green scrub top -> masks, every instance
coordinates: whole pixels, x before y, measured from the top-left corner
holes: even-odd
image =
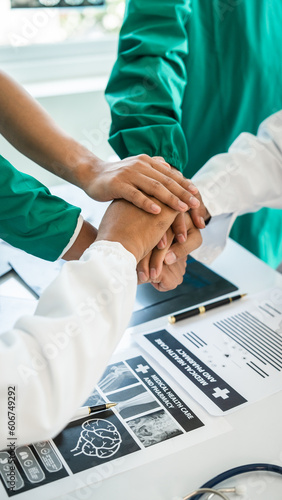
[[[76,228],[80,209],[67,203],[63,200],[51,194],[47,188],[31,176],[19,172],[6,160],[0,155],[0,238],[14,246],[43,259],[53,261],[59,257],[69,242]]]
[[[151,156],[160,155],[177,168],[182,170],[186,177],[191,177],[212,156],[226,151],[235,138],[243,131],[256,133],[259,125],[265,118],[282,108],[282,0],[127,0],[124,22],[120,34],[118,56],[105,93],[112,112],[112,123],[109,142],[120,157],[144,153]],[[254,214],[239,217],[233,227],[231,236],[272,266],[277,266],[282,259],[282,211],[265,208]]]

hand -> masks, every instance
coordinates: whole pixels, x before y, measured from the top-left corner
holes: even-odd
[[[172,230],[177,237],[177,242],[173,243],[168,251],[165,256],[164,261],[167,265],[173,264],[180,259],[185,258],[194,250],[200,246],[202,242],[202,238],[199,229],[196,228],[192,222],[192,218],[188,212],[182,218],[182,214],[176,218],[172,225]],[[183,233],[183,221],[185,225],[185,230]],[[182,238],[178,236],[182,234],[186,236]]]
[[[186,270],[186,258],[182,259],[179,259],[176,263],[169,266],[164,263],[161,267],[161,272],[156,278],[152,279],[149,277],[149,273],[150,259],[152,255],[156,250],[155,249],[139,263],[137,267],[138,275],[138,284],[149,283],[155,288],[159,291],[162,292],[174,289],[182,283],[184,274]],[[148,269],[147,273],[144,273],[144,269]]]
[[[159,244],[152,253],[144,258],[137,267],[139,283],[152,282],[156,282],[163,283],[163,288],[170,289],[175,288],[173,280],[172,283],[172,288],[168,288],[168,277],[173,277],[167,274],[166,265],[169,267],[173,266],[179,262],[186,262],[188,254],[200,246],[202,240],[200,232],[194,225],[188,211],[185,215],[185,225],[187,237],[185,243],[174,243],[171,245],[174,239],[173,229],[174,222],[167,232],[165,238],[162,238],[161,249]],[[173,271],[175,278],[179,280],[179,273],[183,268],[176,266],[172,271]],[[170,253],[176,256],[173,259],[170,255]],[[166,274],[162,275],[164,269]],[[175,221],[180,217],[178,215],[175,220]],[[175,272],[177,274],[178,278],[176,278]]]
[[[179,213],[166,206],[161,203],[161,213],[156,215],[150,214],[142,211],[127,201],[123,200],[115,200],[108,208],[100,224],[96,241],[103,240],[114,241],[119,242],[136,257],[137,263],[147,255],[157,244],[163,235],[169,228]],[[150,201],[154,202],[155,198]]]
[[[200,193],[195,194],[195,195],[200,203],[200,206],[197,208],[189,210],[189,214],[196,228],[200,229],[204,229],[206,225],[207,220],[211,217],[207,209],[203,203]],[[181,244],[186,242],[187,238],[187,234],[186,221],[185,214],[180,213],[174,222],[173,227],[173,232],[174,230],[176,240]],[[158,246],[159,248],[164,242],[161,240]]]
[[[176,263],[169,266],[165,264],[163,266],[162,271],[156,281],[151,281],[152,286],[158,290],[158,291],[163,292],[175,289],[179,285],[183,282],[183,277],[185,273],[186,269],[186,263],[187,259],[185,258],[183,259],[179,259]]]
[[[198,205],[190,206],[189,212],[195,227],[201,229],[205,228],[206,222],[210,218],[210,214],[204,204],[201,196],[198,189],[191,181],[187,179],[190,183],[189,190],[198,201]],[[177,222],[175,226],[175,236],[179,243],[184,243],[187,238],[187,234],[185,222],[184,214],[180,214],[178,217]],[[175,167],[171,166],[172,170],[179,173],[179,172]]]
[[[87,193],[91,197],[99,201],[108,201],[123,198],[147,212],[155,214],[159,213],[161,209],[159,203],[153,202],[147,195],[153,196],[158,200],[176,210],[184,212],[191,208],[196,208],[200,206],[200,202],[193,195],[195,189],[190,180],[184,178],[182,174],[165,162],[164,158],[158,157],[152,158],[144,154],[133,157],[130,157],[118,162],[105,162],[97,159],[93,164],[92,170],[86,170],[83,183],[81,186]]]
[[[163,271],[163,264],[166,254],[169,250],[174,238],[171,226],[164,235],[161,240],[163,244],[161,248],[157,246],[139,262],[137,268],[138,276],[138,280],[139,284],[144,283],[160,283],[160,277]]]
[[[189,213],[185,213],[185,228],[187,236],[185,243],[172,243],[174,240],[174,234],[172,228],[179,216],[177,216],[174,222],[167,232],[165,238],[163,237],[161,241],[162,243],[156,247],[150,255],[145,257],[137,266],[139,283],[151,282],[152,283],[158,283],[158,287],[154,286],[160,291],[163,291],[175,288],[182,282],[185,271],[187,256],[189,253],[199,247],[202,241],[200,231],[195,227]],[[172,263],[166,256],[172,252],[177,254]]]

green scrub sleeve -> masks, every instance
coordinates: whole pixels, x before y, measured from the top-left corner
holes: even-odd
[[[47,188],[31,176],[19,172],[6,160],[0,155],[0,238],[14,246],[45,260],[54,261],[59,257],[69,242],[75,231],[80,213],[80,209],[51,194]]]
[[[181,170],[186,166],[188,159],[187,143],[181,126],[182,110],[182,104],[187,78],[184,59],[188,53],[188,44],[186,26],[191,10],[189,0],[152,0],[148,1],[140,0],[128,0],[124,20],[120,35],[118,53],[118,57],[111,74],[106,90],[106,98],[111,109],[112,119],[109,142],[113,148],[121,158],[144,153],[153,156],[162,156],[171,164]]]

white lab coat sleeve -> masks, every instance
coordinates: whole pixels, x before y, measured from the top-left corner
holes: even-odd
[[[81,215],[79,215],[76,227],[74,232],[69,242],[66,246],[62,251],[57,260],[61,259],[74,244],[79,235],[82,228],[84,219],[83,218]]]
[[[135,257],[118,243],[101,241],[91,245],[79,261],[65,263],[59,275],[43,294],[40,300],[34,316],[26,316],[17,321],[13,329],[0,335],[0,449],[7,447],[8,427],[7,417],[8,387],[16,386],[16,429],[17,445],[26,444],[55,437],[88,397],[101,376],[112,353],[126,328],[133,309],[137,285]]]
[[[228,153],[218,155],[210,159],[194,177],[193,181],[199,189],[204,203],[213,218],[205,229],[201,231],[203,239],[202,246],[192,253],[193,257],[209,265],[223,250],[234,221],[238,215],[256,211],[263,207],[282,208],[282,110],[267,119],[261,124],[256,136],[248,133],[242,133],[230,147]]]

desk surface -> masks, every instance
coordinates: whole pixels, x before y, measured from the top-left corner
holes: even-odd
[[[183,497],[212,477],[227,469],[246,463],[261,462],[269,462],[282,465],[282,436],[281,431],[282,391],[257,403],[245,407],[225,417],[231,426],[232,430],[181,452],[173,453],[165,457],[132,470],[107,478],[108,473],[105,468],[105,479],[90,487],[85,488],[65,497],[57,497],[72,500],[88,499],[103,500],[107,499],[124,500],[172,500],[176,497]],[[225,251],[214,263],[211,267],[215,271],[236,284],[241,292],[254,293],[273,286],[282,286],[282,275],[269,268],[268,266],[238,245],[230,240]],[[252,487],[251,496],[231,497],[252,500],[281,500],[282,479],[264,476],[264,481],[254,478],[248,480]],[[157,328],[165,326],[163,320],[155,320],[145,326]],[[131,337],[126,336],[121,343],[123,347],[129,345],[132,341]],[[247,479],[240,479],[239,484],[245,484]],[[141,325],[138,330],[145,327]]]
[[[268,462],[282,465],[282,438],[281,427],[282,405],[282,391],[257,403],[248,406],[225,417],[232,427],[231,431],[177,453],[173,453],[160,460],[153,462],[114,477],[104,480],[89,498],[97,500],[103,500],[113,498],[117,500],[142,500],[172,500],[176,497],[183,497],[216,475],[229,468],[248,463]],[[211,267],[215,271],[237,285],[241,292],[255,293],[273,286],[282,286],[282,276],[230,239],[227,248]],[[247,480],[251,483],[250,496],[238,497],[230,497],[252,500],[282,500],[282,479],[264,476],[265,480],[259,480],[250,476]],[[146,324],[154,327],[160,327],[165,325],[157,320]],[[241,478],[236,484],[246,484],[246,480]],[[230,481],[231,486],[236,481]]]

